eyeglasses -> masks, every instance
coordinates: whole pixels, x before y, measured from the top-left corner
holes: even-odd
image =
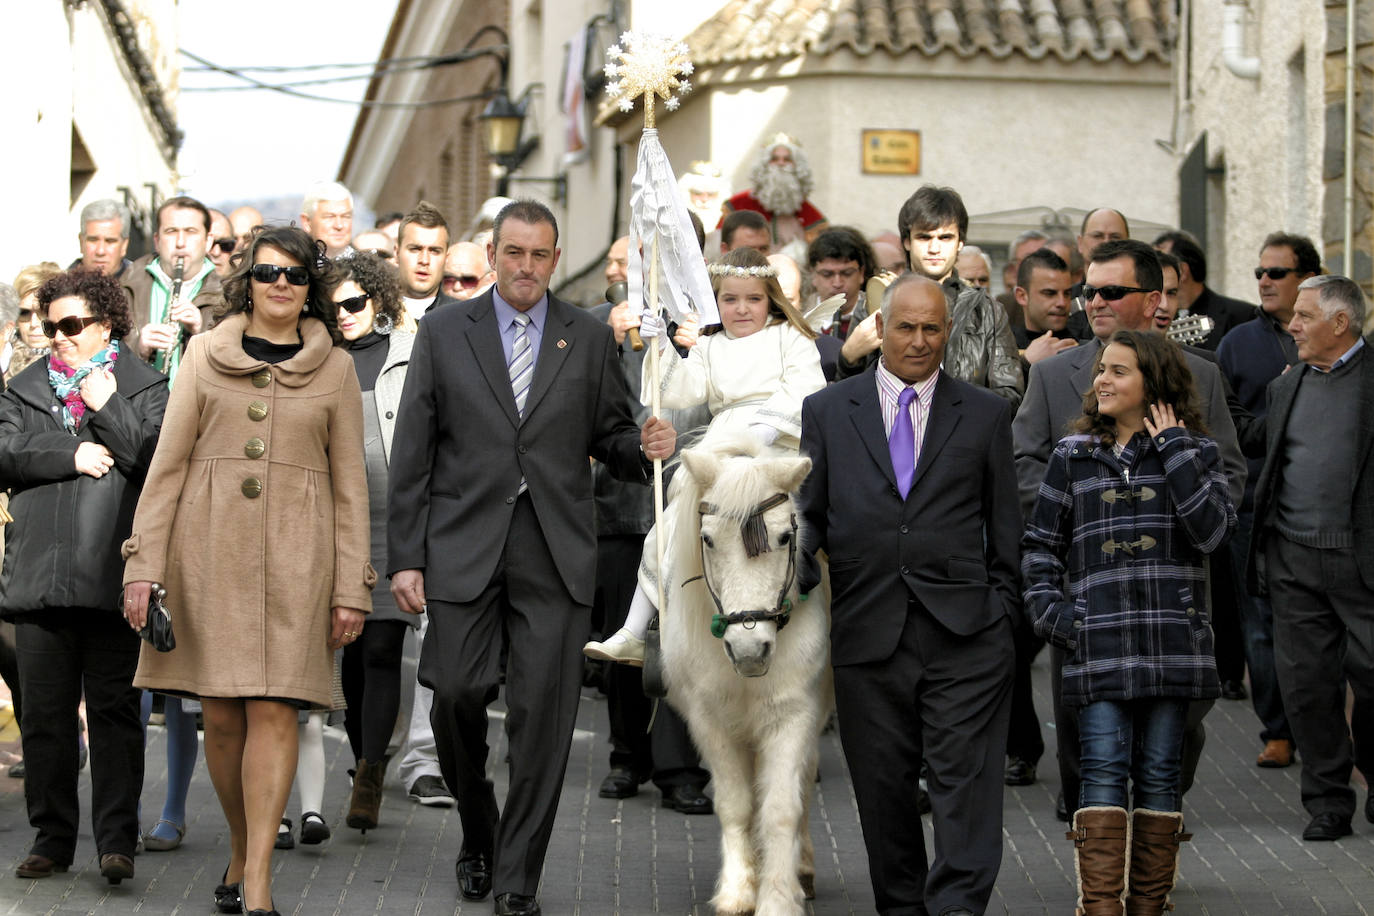
[[[352,314],[355,314],[361,311],[366,307],[370,297],[365,294],[356,296],[335,302],[336,306]]]
[[[55,322],[42,320],[42,329],[46,338],[53,339],[59,330],[66,338],[73,338],[79,335],[89,326],[102,320],[93,316],[82,317],[76,316],[70,316]]]
[[[264,264],[255,264],[251,269],[251,275],[254,280],[264,284],[274,284],[284,272],[288,284],[296,286],[306,286],[310,281],[309,270],[303,266],[294,266],[286,267],[278,265]]]
[[[30,309],[21,309],[18,314],[18,323],[25,323],[30,321],[33,315],[33,311]]]
[[[216,240],[212,243],[211,247],[219,250],[222,254],[227,255],[232,254],[237,245],[237,240],[232,238],[221,238]]]
[[[474,289],[480,283],[480,278],[476,276],[464,275],[460,276],[456,275],[445,275],[443,279],[444,284],[451,287],[460,285],[465,289]]]
[[[1146,293],[1158,291],[1143,288],[1112,285],[1101,287],[1096,287],[1085,285],[1083,289],[1083,296],[1084,302],[1091,302],[1095,296],[1100,296],[1104,301],[1114,302],[1120,300],[1130,293]]]
[[[1256,267],[1254,270],[1254,276],[1258,280],[1267,275],[1269,279],[1276,281],[1284,280],[1291,273],[1297,273],[1299,268],[1279,267]]]

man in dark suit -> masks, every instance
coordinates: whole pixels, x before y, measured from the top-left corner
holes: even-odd
[[[1302,836],[1306,841],[1332,841],[1351,834],[1357,795],[1349,783],[1353,764],[1367,775],[1374,773],[1374,449],[1374,359],[1361,332],[1366,310],[1361,288],[1346,277],[1327,274],[1302,281],[1288,326],[1301,361],[1268,384],[1267,455],[1255,490],[1254,519],[1248,581],[1254,593],[1269,596],[1273,607],[1274,653],[1282,701],[1303,759],[1301,778],[1302,803],[1312,817]],[[1355,698],[1348,726],[1345,715],[1347,684]],[[1365,816],[1374,823],[1374,797],[1366,798]]]
[[[621,479],[647,481],[651,459],[671,456],[676,434],[666,421],[650,419],[640,431],[634,425],[610,330],[601,322],[546,292],[559,256],[556,221],[547,207],[531,201],[515,201],[498,214],[487,254],[497,274],[496,287],[474,300],[440,307],[420,322],[401,403],[390,466],[389,555],[392,590],[402,610],[428,613],[429,627],[419,665],[419,680],[434,691],[432,719],[443,777],[458,801],[465,840],[455,869],[464,899],[481,899],[495,887],[498,916],[538,914],[537,889],[570,748],[583,668],[581,648],[588,632],[596,562],[590,454]],[[507,635],[506,694],[511,780],[503,811],[487,778],[486,707],[497,696],[502,632]]]
[[[1002,763],[1007,737],[1013,655],[1011,615],[1020,613],[1018,542],[1021,530],[1011,452],[1011,406],[995,394],[952,378],[940,369],[950,325],[948,305],[939,283],[908,273],[889,286],[877,321],[882,357],[867,371],[814,394],[803,403],[802,450],[814,464],[803,490],[803,591],[819,581],[816,553],[827,552],[833,593],[831,651],[841,740],[853,779],[878,912],[889,914],[962,914],[984,912],[999,869],[1002,851]],[[922,759],[926,763],[937,845],[934,862],[928,865],[916,795]]]
[[[1085,309],[1095,338],[1032,366],[1026,394],[1013,423],[1016,468],[1023,514],[1029,519],[1050,456],[1058,440],[1069,432],[1069,424],[1082,413],[1084,393],[1090,388],[1101,348],[1117,329],[1148,331],[1162,295],[1162,271],[1154,251],[1142,242],[1124,239],[1105,242],[1093,250],[1084,287],[1094,292]],[[1233,500],[1240,504],[1247,468],[1227,405],[1222,379],[1215,363],[1185,349],[1184,355],[1195,381],[1204,422],[1220,448]],[[1067,822],[1078,805],[1079,739],[1075,712],[1059,703],[1061,651],[1051,650],[1052,692],[1055,699],[1057,744],[1062,793],[1056,814]],[[1191,783],[1205,737],[1200,718],[1212,703],[1197,703],[1185,735],[1184,791]]]

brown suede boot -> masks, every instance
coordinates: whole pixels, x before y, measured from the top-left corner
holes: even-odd
[[[385,761],[373,763],[364,759],[359,761],[354,779],[350,807],[346,819],[347,826],[364,831],[375,828],[378,823],[382,786],[386,765]]]
[[[1163,812],[1137,808],[1133,812],[1133,819],[1129,887],[1126,905],[1127,916],[1159,916],[1174,907],[1167,898],[1174,887],[1178,863],[1180,842],[1191,839],[1191,834],[1183,833],[1183,815],[1179,812]]]
[[[1129,824],[1126,809],[1114,806],[1091,806],[1078,809],[1074,816],[1073,828],[1065,837],[1074,841],[1076,849],[1075,864],[1079,897],[1076,916],[1124,916],[1123,904],[1128,866]]]

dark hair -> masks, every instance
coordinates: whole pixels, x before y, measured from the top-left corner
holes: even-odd
[[[700,251],[704,253],[705,249],[706,237],[704,226],[701,220],[694,211],[689,209],[688,214],[694,230]]]
[[[1154,249],[1141,241],[1128,239],[1104,241],[1091,252],[1091,263],[1102,263],[1128,257],[1134,264],[1135,286],[1152,291],[1162,291],[1163,279],[1159,260]]]
[[[1158,332],[1118,330],[1108,340],[1107,344],[1120,344],[1134,351],[1143,377],[1144,399],[1147,410],[1149,405],[1160,403],[1171,405],[1179,422],[1195,435],[1207,435],[1207,430],[1203,421],[1193,377],[1180,346]],[[1095,436],[1108,446],[1116,442],[1115,419],[1099,414],[1095,387],[1090,387],[1083,400],[1083,413],[1071,426],[1074,431]]]
[[[492,245],[499,245],[500,230],[506,219],[513,219],[531,226],[547,222],[554,230],[554,247],[558,245],[559,233],[558,226],[555,216],[549,208],[540,202],[530,199],[517,199],[503,207],[497,214],[493,222]]]
[[[865,283],[877,273],[877,259],[871,245],[858,230],[847,226],[835,226],[824,231],[818,235],[807,249],[807,267],[814,268],[823,260],[856,261],[862,272]]]
[[[1127,237],[1130,236],[1129,224],[1124,214],[1119,211],[1112,208],[1101,207],[1088,210],[1082,221],[1079,234],[1081,235],[1086,234],[1088,220],[1095,214],[1105,210],[1116,214],[1121,221]]]
[[[769,301],[769,316],[791,325],[809,339],[814,339],[819,335],[805,321],[799,312],[786,297],[775,274],[771,276],[757,278],[764,284]],[[726,253],[719,259],[718,265],[731,267],[772,269],[767,257],[752,247],[741,247]],[[723,282],[729,275],[711,274],[712,292],[718,296]],[[713,334],[723,329],[723,325],[713,325],[702,330],[703,334]]]
[[[1161,250],[1156,250],[1155,253],[1160,264],[1161,268],[1172,268],[1176,274],[1181,275],[1180,265],[1182,263],[1180,259],[1172,253]]]
[[[904,244],[909,239],[911,230],[930,231],[952,223],[957,226],[960,242],[967,240],[968,214],[960,195],[953,188],[924,185],[905,201],[900,210],[898,218],[898,233]]]
[[[1322,270],[1321,258],[1313,243],[1308,237],[1279,231],[1272,233],[1266,237],[1261,247],[1261,253],[1267,247],[1288,247],[1295,255],[1297,271],[1304,274],[1320,274]]]
[[[1059,272],[1069,272],[1069,266],[1057,253],[1048,248],[1040,248],[1029,253],[1021,261],[1017,271],[1016,286],[1025,289],[1029,288],[1032,278],[1032,271],[1036,268],[1046,269]]]
[[[44,282],[37,292],[38,305],[41,312],[46,314],[52,302],[65,297],[76,297],[84,301],[91,316],[110,324],[112,339],[121,339],[127,336],[132,328],[132,320],[127,297],[118,281],[102,272],[77,268],[57,274]]]
[[[1156,248],[1168,242],[1172,254],[1179,258],[1181,262],[1188,265],[1192,278],[1201,284],[1206,281],[1207,267],[1206,256],[1198,240],[1190,233],[1180,230],[1174,230],[1159,234],[1152,243]]]
[[[331,297],[340,285],[350,280],[355,281],[373,302],[374,318],[385,315],[398,327],[402,322],[402,292],[397,271],[389,262],[373,252],[356,251],[334,260],[335,274],[330,290]]]
[[[733,211],[725,216],[721,226],[721,241],[724,246],[730,246],[736,231],[740,228],[769,231],[771,236],[771,229],[767,220],[764,216],[756,211],[747,209]]]
[[[377,217],[374,223],[374,229],[381,229],[391,223],[404,219],[405,215],[399,211],[391,211]]]
[[[397,240],[398,245],[403,244],[405,231],[409,225],[415,224],[425,228],[444,228],[447,241],[448,225],[441,212],[427,201],[421,200],[413,210],[402,218],[398,231]]]
[[[211,217],[210,210],[201,202],[188,196],[178,196],[166,200],[157,209],[154,224],[155,233],[161,231],[161,218],[163,213],[171,209],[189,209],[199,211],[203,217],[204,227],[208,236],[211,229]]]
[[[307,268],[310,278],[304,314],[323,321],[335,346],[345,344],[337,325],[337,310],[329,292],[335,285],[335,266],[326,256],[325,243],[316,241],[302,229],[290,227],[255,227],[245,244],[230,257],[231,270],[222,280],[224,303],[215,309],[215,323],[232,314],[251,312],[251,287],[250,272],[256,261],[256,254],[262,247],[273,247]]]

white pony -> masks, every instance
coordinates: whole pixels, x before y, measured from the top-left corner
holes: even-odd
[[[761,457],[751,441],[707,442],[683,453],[670,510],[677,513],[666,555],[668,593],[661,617],[663,661],[669,701],[682,714],[715,781],[715,809],[721,823],[721,867],[712,904],[718,914],[801,914],[805,899],[814,896],[814,855],[807,822],[816,771],[819,733],[834,704],[829,651],[828,584],[802,601],[797,590],[798,534],[794,496],[812,464],[806,457]]]

